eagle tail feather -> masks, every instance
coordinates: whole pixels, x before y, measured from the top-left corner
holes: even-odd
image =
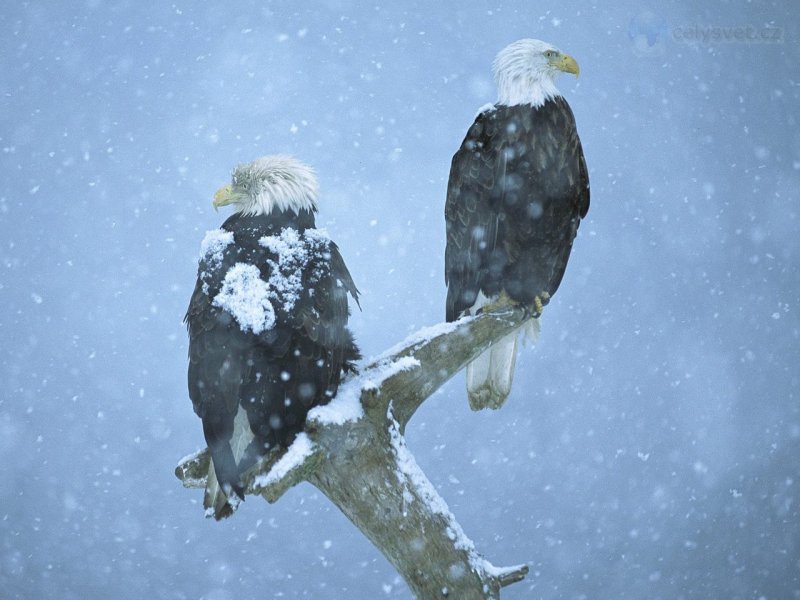
[[[536,344],[540,336],[541,326],[539,318],[534,318],[529,320],[520,328],[523,347],[533,346]]]
[[[466,371],[467,391],[471,409],[476,411],[486,408],[498,409],[503,405],[511,391],[516,359],[518,331],[515,331],[496,342],[488,349],[473,361],[467,365]]]
[[[204,505],[206,517],[213,517],[218,521],[231,516],[238,507],[241,500],[234,489],[229,486],[229,493],[226,493],[218,481],[212,459],[209,469],[204,497]]]
[[[246,411],[239,405],[234,421],[231,439],[227,442],[221,442],[217,448],[211,447],[212,454],[204,497],[204,506],[207,518],[212,516],[218,521],[232,515],[244,498],[244,490],[241,480],[241,474],[247,467],[255,462],[254,449],[254,435],[250,427]]]

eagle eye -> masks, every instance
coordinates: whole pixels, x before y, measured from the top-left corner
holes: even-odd
[[[555,51],[551,50],[548,50],[544,52],[545,57],[549,59],[555,58],[557,53]]]

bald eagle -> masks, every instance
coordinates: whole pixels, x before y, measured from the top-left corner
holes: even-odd
[[[336,244],[315,225],[318,191],[317,177],[308,166],[289,156],[269,156],[235,167],[231,183],[216,192],[213,207],[232,205],[235,211],[218,230],[209,231],[203,240],[196,284],[185,319],[189,336],[188,388],[195,412],[202,420],[204,433],[212,458],[204,501],[207,515],[219,519],[231,515],[244,495],[243,473],[271,449],[288,446],[303,427],[309,408],[328,402],[334,396],[343,373],[352,369],[360,354],[348,327],[348,293],[358,302],[358,292]]]
[[[561,71],[578,75],[577,61],[545,42],[525,38],[501,50],[494,61],[494,74],[498,89],[498,102],[480,111],[452,160],[445,211],[447,238],[445,265],[447,290],[446,317],[449,322],[463,315],[476,313],[485,306],[511,303],[525,307],[537,318],[528,323],[532,333],[538,332],[538,317],[560,285],[579,224],[589,209],[589,184],[586,164],[571,108],[555,87],[554,79]],[[467,366],[466,378],[471,408],[501,407],[510,392],[515,364],[518,331],[500,340]]]

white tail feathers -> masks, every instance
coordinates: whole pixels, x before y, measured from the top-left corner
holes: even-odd
[[[517,347],[517,333],[515,332],[497,342],[475,360],[467,365],[466,370],[467,389],[470,406],[474,411],[489,407],[495,409],[501,407],[509,395],[513,379]]]
[[[526,344],[535,345],[538,340],[540,334],[541,326],[539,318],[535,318],[526,322],[518,331],[521,332],[522,336],[523,347],[528,346]]]
[[[535,343],[539,332],[539,319],[532,319],[520,329],[502,338],[494,344],[466,367],[466,378],[469,403],[472,410],[480,410],[486,408],[498,409],[504,404],[511,390],[513,380],[517,351],[518,339],[521,333],[525,342]]]

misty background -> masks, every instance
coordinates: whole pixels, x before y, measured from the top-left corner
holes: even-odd
[[[800,16],[792,2],[547,3],[526,1],[414,3],[140,2],[8,2],[0,12],[0,548],[0,596],[11,599],[411,598],[392,567],[324,497],[307,483],[294,488],[274,506],[251,497],[227,523],[204,520],[201,491],[183,489],[172,471],[181,457],[205,445],[186,390],[186,334],[182,320],[194,284],[200,240],[228,215],[211,210],[212,195],[238,163],[271,153],[291,153],[317,168],[322,190],[319,222],[337,242],[363,297],[350,322],[365,356],[376,355],[417,329],[444,320],[444,202],[449,164],[479,107],[496,99],[490,64],[499,49],[521,37],[540,37],[576,57],[581,79],[562,76],[558,86],[573,108],[590,170],[592,199],[561,288],[544,313],[539,344],[520,351],[512,396],[500,412],[473,413],[468,409],[462,373],[427,401],[408,426],[408,447],[483,555],[497,565],[530,564],[529,578],[503,591],[502,598],[800,598],[800,237],[798,233]]]

